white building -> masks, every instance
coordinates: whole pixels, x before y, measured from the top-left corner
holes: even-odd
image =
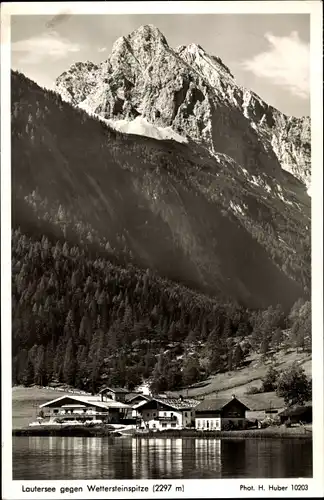
[[[141,427],[152,430],[180,429],[191,426],[194,421],[194,409],[200,402],[192,399],[172,398],[152,398],[151,400],[139,404],[136,408],[137,412],[141,417]]]
[[[222,397],[214,399],[208,398],[204,399],[195,409],[195,428],[198,430],[211,430],[218,431],[226,429],[237,428],[243,429],[245,427],[246,419],[246,413],[249,409],[245,404],[240,401],[234,396],[227,398]]]

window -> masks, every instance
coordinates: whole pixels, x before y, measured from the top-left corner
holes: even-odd
[[[54,409],[53,412],[54,414],[58,414],[58,409]]]
[[[167,416],[167,414],[168,413],[164,412],[164,416]]]
[[[153,413],[153,417],[156,417],[156,413]]]
[[[167,424],[166,423],[162,423],[162,427],[165,428],[167,427]]]
[[[226,415],[230,418],[231,417],[233,418],[240,417],[240,414],[237,412],[228,412],[228,415]]]
[[[187,412],[186,413],[185,411],[184,416],[187,417]]]
[[[171,423],[171,427],[176,427],[176,423]]]
[[[200,420],[197,420],[197,428],[201,427],[200,426]]]
[[[153,427],[154,428],[156,428],[156,424],[154,422]]]
[[[214,426],[214,423],[212,419],[210,422],[210,428],[211,430]]]

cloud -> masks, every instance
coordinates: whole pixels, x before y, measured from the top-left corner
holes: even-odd
[[[309,98],[310,86],[309,80],[310,52],[309,44],[300,40],[298,32],[294,31],[288,36],[280,37],[269,33],[265,34],[265,38],[269,43],[269,47],[267,51],[258,54],[251,59],[242,62],[241,65],[244,69],[253,73],[258,77],[264,78],[270,80],[273,84],[283,86],[294,95],[304,99]]]
[[[15,42],[12,45],[12,51],[17,52],[23,55],[19,58],[19,62],[33,64],[37,64],[46,59],[50,58],[53,60],[58,60],[67,57],[68,53],[80,52],[80,47],[78,44],[74,43],[67,39],[62,37],[55,31],[49,31],[37,36]]]
[[[68,20],[71,16],[69,13],[62,13],[52,17],[51,20],[46,23],[46,27],[52,29],[63,22]]]
[[[101,47],[97,49],[99,53],[101,53],[107,51],[107,48],[105,47]]]

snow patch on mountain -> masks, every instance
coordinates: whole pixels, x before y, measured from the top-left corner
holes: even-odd
[[[133,120],[122,119],[120,120],[106,119],[99,116],[100,115],[94,115],[98,118],[109,125],[111,127],[120,132],[130,134],[144,136],[159,140],[172,140],[176,141],[180,143],[188,143],[188,139],[178,134],[170,127],[162,128],[150,123],[144,118],[140,115]]]

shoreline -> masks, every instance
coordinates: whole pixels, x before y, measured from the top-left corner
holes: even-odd
[[[104,426],[92,427],[82,427],[68,426],[60,427],[40,426],[36,427],[19,429],[12,429],[12,436],[18,437],[20,436],[37,437],[133,437],[137,438],[139,437],[152,439],[157,438],[180,438],[191,437],[207,439],[212,438],[241,439],[279,439],[294,438],[299,439],[301,438],[312,439],[312,431],[297,427],[287,428],[282,429],[274,428],[226,431],[197,431],[193,429],[189,429],[166,431],[154,431],[144,433],[140,432],[124,433],[121,431],[109,429]]]

